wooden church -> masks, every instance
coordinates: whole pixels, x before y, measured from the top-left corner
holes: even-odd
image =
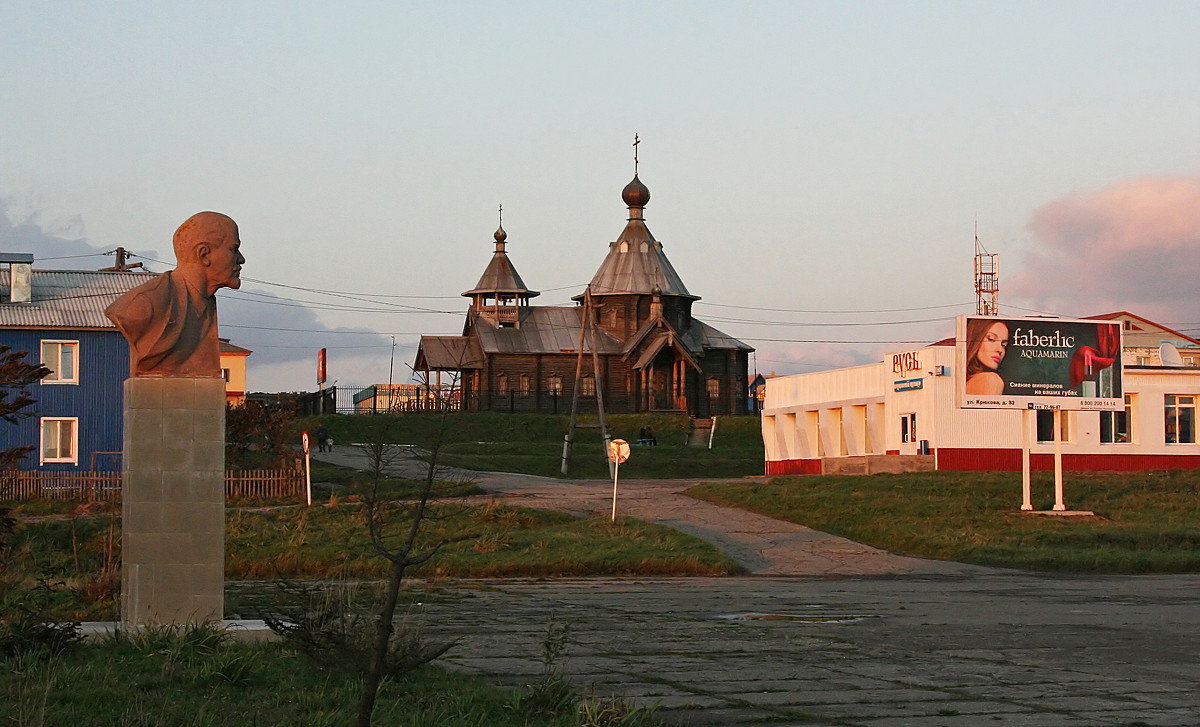
[[[527,288],[505,251],[507,235],[501,226],[494,234],[495,250],[476,286],[461,294],[471,300],[462,336],[422,336],[413,368],[428,378],[448,374],[457,379],[465,411],[569,412],[578,370],[580,411],[596,412],[598,391],[607,413],[671,412],[700,417],[747,413],[748,355],[754,349],[693,317],[692,304],[700,298],[690,293],[646,225],[643,213],[651,194],[636,175],[621,193],[629,212],[628,221],[584,292],[574,298],[576,306],[537,306],[530,303],[539,293]]]

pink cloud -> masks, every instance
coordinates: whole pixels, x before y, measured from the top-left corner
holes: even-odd
[[[875,363],[883,359],[885,352],[897,349],[895,345],[805,343],[751,342],[757,348],[757,371],[766,374],[773,372],[782,375],[813,372]],[[919,348],[917,344],[909,348]]]
[[[1200,322],[1200,298],[1196,293],[1200,278],[1200,175],[1182,176],[1149,176],[1124,180],[1102,189],[1075,192],[1036,209],[1027,225],[1038,248],[1027,255],[1014,275],[1001,281],[1001,309],[1006,301],[1027,307],[1067,315],[1095,314],[1125,309],[1163,323]]]

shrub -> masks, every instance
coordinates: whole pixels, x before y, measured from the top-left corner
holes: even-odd
[[[343,582],[332,586],[317,584],[282,582],[278,584],[279,596],[274,603],[260,610],[260,616],[272,631],[320,666],[354,674],[363,674],[368,667],[376,631],[376,616],[379,606],[377,594],[367,592],[364,588]],[[388,677],[397,677],[437,658],[454,646],[456,642],[430,643],[424,640],[419,610],[411,610],[395,628],[388,649]]]

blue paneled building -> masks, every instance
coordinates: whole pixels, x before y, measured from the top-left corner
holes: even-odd
[[[32,255],[0,252],[0,342],[16,351],[28,351],[25,361],[44,363],[53,373],[29,389],[36,402],[29,410],[33,415],[14,425],[0,421],[0,450],[16,446],[35,447],[19,464],[20,469],[52,471],[95,470],[119,470],[122,445],[122,386],[130,371],[128,342],[102,312],[113,300],[152,277],[151,273],[137,272],[37,270]]]

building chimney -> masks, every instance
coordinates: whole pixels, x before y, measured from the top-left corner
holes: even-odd
[[[32,299],[32,264],[34,259],[32,254],[24,253],[0,253],[0,264],[8,264],[9,268],[10,298],[8,302],[15,303],[30,303]]]

